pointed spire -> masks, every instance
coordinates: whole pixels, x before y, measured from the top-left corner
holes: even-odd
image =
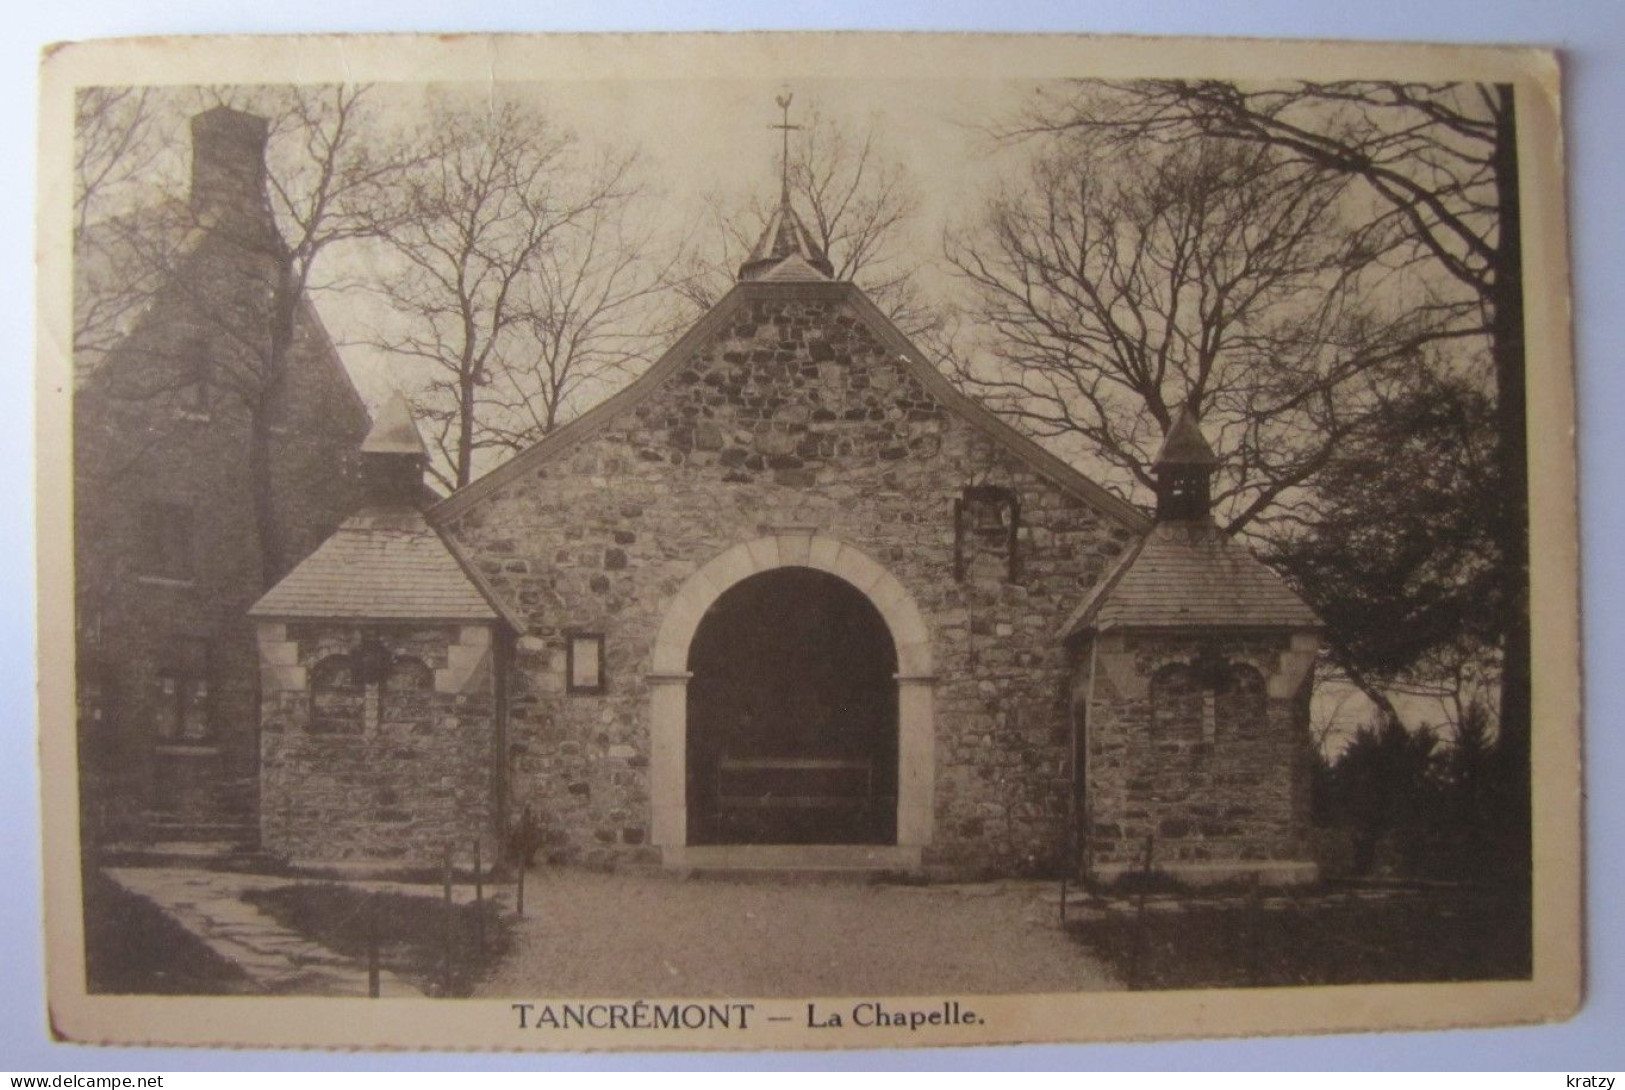
[[[399,391],[394,391],[380,412],[376,420],[360,448],[364,454],[407,454],[427,457],[427,452],[412,416],[409,404]]]
[[[1176,465],[1218,467],[1220,461],[1203,434],[1196,416],[1188,404],[1183,406],[1171,426],[1153,462],[1154,469]]]

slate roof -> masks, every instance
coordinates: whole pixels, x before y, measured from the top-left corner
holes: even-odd
[[[769,282],[826,281],[831,278],[811,265],[800,254],[793,254],[780,260],[755,278],[761,281]]]
[[[347,519],[333,535],[266,594],[249,611],[253,617],[367,620],[402,620],[487,622],[500,617],[446,544],[419,511],[404,508],[365,509]]]
[[[765,279],[787,258],[795,257],[820,274],[820,280],[833,277],[833,266],[794,210],[787,190],[782,193],[779,206],[770,217],[760,237],[739,271],[739,280]]]
[[[1063,639],[1090,629],[1219,627],[1319,629],[1321,622],[1295,592],[1243,545],[1228,538],[1209,521],[1193,522],[1170,521],[1158,523],[1136,548],[1131,549],[1062,628]]]

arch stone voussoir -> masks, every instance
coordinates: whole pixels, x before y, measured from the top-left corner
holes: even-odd
[[[748,544],[740,544],[729,549],[707,564],[700,571],[717,590],[719,595],[740,581],[762,571]]]
[[[928,627],[910,592],[885,567],[859,549],[836,538],[806,530],[777,532],[730,548],[695,571],[668,604],[650,656],[650,694],[652,841],[657,847],[676,850],[667,857],[679,857],[687,839],[685,785],[687,718],[686,682],[689,647],[707,611],[729,588],[754,575],[784,567],[812,567],[840,578],[867,596],[886,623],[896,648],[901,694],[898,813],[899,845],[922,846],[931,840],[934,770],[934,712],[929,690],[934,666]]]
[[[832,574],[836,574],[837,558],[842,545],[838,539],[823,535],[815,535],[812,539],[808,550],[807,566]]]
[[[866,594],[872,597],[873,588],[884,578],[890,577],[883,567],[863,552],[843,542],[835,558],[832,573],[838,575]]]

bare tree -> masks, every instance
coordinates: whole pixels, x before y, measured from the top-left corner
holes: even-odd
[[[904,164],[886,153],[884,128],[876,117],[855,128],[826,113],[815,103],[810,107],[796,139],[791,141],[788,177],[791,198],[804,223],[831,262],[836,279],[854,281],[911,337],[939,325],[940,316],[924,297],[917,282],[918,263],[907,256],[907,236],[920,205],[916,188]],[[732,199],[713,194],[708,200],[699,235],[705,239],[705,252],[692,255],[683,293],[699,310],[707,309],[725,294],[777,203],[762,194]]]
[[[161,139],[162,109],[151,89],[92,87],[81,90],[75,101],[74,214],[74,346],[76,382],[86,382],[108,350],[129,332],[133,319],[155,294],[162,267],[172,263],[174,255],[165,251],[162,263],[146,259],[152,251],[163,250],[167,241],[158,222],[140,206],[154,175],[165,172],[165,142]]]
[[[74,231],[81,235],[89,223],[109,216],[121,195],[142,181],[163,153],[163,145],[156,132],[158,108],[151,89],[128,87],[86,87],[79,92],[75,100]]]
[[[195,345],[131,339],[122,350],[149,357],[116,377],[115,399],[173,396],[205,381],[210,391],[246,416],[246,455],[263,584],[271,586],[288,570],[273,472],[277,422],[285,404],[289,356],[308,310],[319,263],[329,249],[389,230],[384,198],[408,161],[399,150],[383,150],[366,108],[367,88],[346,85],[310,86],[269,89],[240,97],[221,92],[205,93],[211,103],[246,107],[268,119],[269,164],[262,193],[226,208],[207,200],[182,201],[161,190],[147,213],[158,229],[126,233],[123,274],[142,277],[183,300],[208,351],[200,354]],[[125,465],[103,467],[106,475],[129,471]]]
[[[1528,498],[1524,320],[1515,97],[1511,85],[1401,83],[1384,81],[1298,82],[1247,88],[1224,82],[1162,80],[1100,85],[1080,81],[1039,100],[1010,135],[1097,132],[1127,147],[1208,137],[1268,148],[1325,175],[1353,180],[1371,205],[1370,224],[1391,226],[1409,249],[1408,258],[1433,270],[1438,284],[1453,284],[1460,294],[1456,322],[1486,337],[1496,397],[1497,467],[1500,484],[1492,508],[1503,596],[1500,722],[1509,767],[1521,778],[1514,786],[1515,819],[1527,824],[1531,654],[1528,591]]]
[[[450,488],[470,482],[483,452],[524,446],[557,424],[572,393],[634,364],[647,339],[639,335],[639,305],[662,289],[661,268],[652,268],[643,251],[648,240],[623,234],[623,221],[640,195],[632,154],[593,154],[545,114],[510,100],[468,108],[449,101],[437,102],[417,141],[424,154],[396,203],[395,228],[384,242],[400,264],[399,275],[381,276],[376,288],[400,318],[399,328],[374,339],[379,348],[426,366],[429,378],[417,397],[416,410],[432,426],[430,441],[439,458],[431,470]]]
[[[1383,381],[1439,332],[1432,306],[1383,307],[1379,296],[1397,292],[1396,271],[1375,261],[1381,250],[1370,234],[1341,227],[1347,182],[1306,171],[1271,151],[1200,140],[1125,157],[1098,141],[1068,137],[1034,157],[1026,180],[1003,187],[974,231],[949,237],[949,262],[972,290],[985,333],[982,349],[955,364],[959,380],[1043,438],[1080,437],[1114,470],[1125,491],[1146,493],[1154,484],[1150,461],[1182,406],[1196,411],[1226,463],[1214,499],[1229,532],[1252,531],[1319,470],[1346,436],[1361,426]]]
[[[680,252],[661,244],[653,227],[635,221],[628,201],[601,204],[572,222],[538,258],[536,275],[527,281],[524,306],[525,350],[496,376],[491,399],[504,410],[482,425],[494,444],[516,451],[524,449],[553,430],[585,405],[636,374],[675,333],[681,318],[669,304]]]

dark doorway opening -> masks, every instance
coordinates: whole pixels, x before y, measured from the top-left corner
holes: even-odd
[[[702,619],[689,652],[687,779],[689,842],[696,844],[895,844],[898,726],[895,646],[885,622],[869,599],[845,580],[812,568],[786,567],[749,577],[722,594]]]

